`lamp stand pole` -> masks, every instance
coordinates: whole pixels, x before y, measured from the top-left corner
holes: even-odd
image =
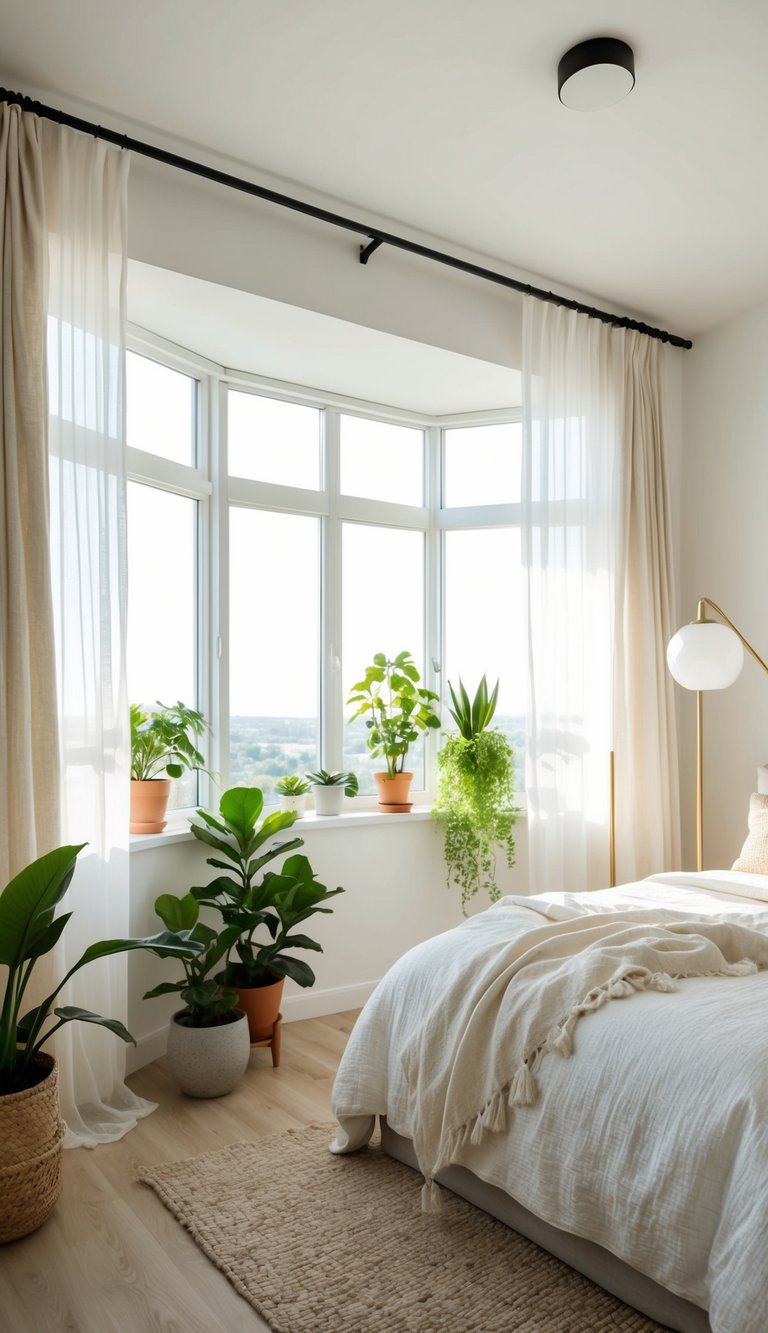
[[[696,845],[697,871],[701,872],[703,868],[703,691],[697,691],[696,702],[697,732],[696,806]]]
[[[609,861],[610,887],[616,887],[615,829],[615,752],[611,749],[609,761]]]

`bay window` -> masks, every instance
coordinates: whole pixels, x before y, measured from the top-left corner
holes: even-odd
[[[205,774],[176,785],[177,806],[209,800],[228,785],[258,785],[273,803],[277,777],[318,768],[353,770],[361,781],[355,809],[375,804],[373,773],[381,764],[369,758],[364,722],[348,723],[347,696],[376,653],[412,652],[425,685],[448,699],[448,678],[473,690],[482,674],[501,681],[497,720],[522,756],[526,656],[522,640],[523,574],[520,557],[521,427],[516,409],[441,420],[230,372],[137,333],[128,373],[129,555],[129,687],[134,702],[182,700],[201,709],[212,727],[208,757],[214,785],[209,791]],[[433,787],[439,734],[431,733],[408,753],[416,802],[428,800]]]

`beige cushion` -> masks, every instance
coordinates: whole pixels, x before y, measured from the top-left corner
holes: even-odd
[[[753,793],[750,798],[750,804],[748,822],[748,834],[739,856],[732,866],[733,871],[757,874],[768,874],[768,794]]]

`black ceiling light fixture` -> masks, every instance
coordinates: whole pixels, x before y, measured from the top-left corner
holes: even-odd
[[[558,98],[564,106],[577,111],[592,111],[601,110],[616,104],[630,93],[635,84],[634,55],[632,48],[624,41],[614,38],[600,37],[584,41],[568,50],[562,57],[558,66]]]

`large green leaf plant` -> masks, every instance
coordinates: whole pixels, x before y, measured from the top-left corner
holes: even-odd
[[[440,727],[439,713],[434,705],[440,700],[436,693],[419,686],[420,674],[409,652],[403,651],[390,660],[383,652],[375,654],[372,664],[367,667],[363,679],[354,685],[347,703],[358,705],[350,720],[363,716],[368,730],[367,745],[373,758],[383,757],[389,779],[404,771],[405,758],[410,747],[426,730]]]
[[[134,703],[130,707],[131,755],[131,779],[141,781],[153,780],[162,774],[172,778],[180,778],[185,770],[204,770],[205,759],[195,743],[205,734],[206,724],[202,714],[179,701],[173,705],[164,705],[159,702],[147,711]]]
[[[296,812],[273,812],[262,819],[263,795],[259,788],[233,788],[222,795],[217,816],[200,809],[196,813],[201,823],[192,822],[192,834],[217,853],[208,859],[208,865],[227,872],[204,886],[190,889],[198,904],[218,909],[227,930],[234,928],[234,941],[225,965],[215,980],[224,986],[238,988],[259,987],[288,976],[304,988],[314,984],[315,974],[309,965],[289,952],[296,949],[323,952],[319,944],[295,928],[315,913],[329,913],[333,910],[323,904],[344,891],[340,887],[330,890],[318,881],[306,856],[292,853],[304,843],[300,837],[276,843],[272,839],[295,822]],[[284,855],[285,859],[278,871],[263,868]]]
[[[457,692],[449,685],[453,706],[450,710],[459,734],[448,736],[438,754],[438,788],[432,815],[444,825],[444,849],[448,887],[455,885],[461,892],[462,913],[466,915],[469,902],[482,889],[486,889],[492,902],[498,900],[500,893],[496,877],[496,849],[500,847],[509,868],[513,865],[515,852],[514,827],[517,815],[514,788],[514,753],[506,737],[500,730],[490,727],[498,696],[498,681],[490,694],[484,675],[472,700],[460,679]]]
[[[165,931],[151,937],[104,940],[91,944],[40,1003],[24,1012],[25,996],[38,961],[54,949],[73,913],[54,914],[74,875],[77,857],[85,844],[60,847],[37,859],[17,874],[0,894],[0,964],[8,969],[0,986],[0,1096],[34,1086],[44,1075],[36,1059],[46,1043],[65,1023],[75,1020],[102,1025],[126,1042],[136,1042],[122,1022],[75,1006],[55,1004],[60,991],[81,968],[100,958],[137,949],[151,950],[164,956],[186,956],[200,947],[174,932]]]

